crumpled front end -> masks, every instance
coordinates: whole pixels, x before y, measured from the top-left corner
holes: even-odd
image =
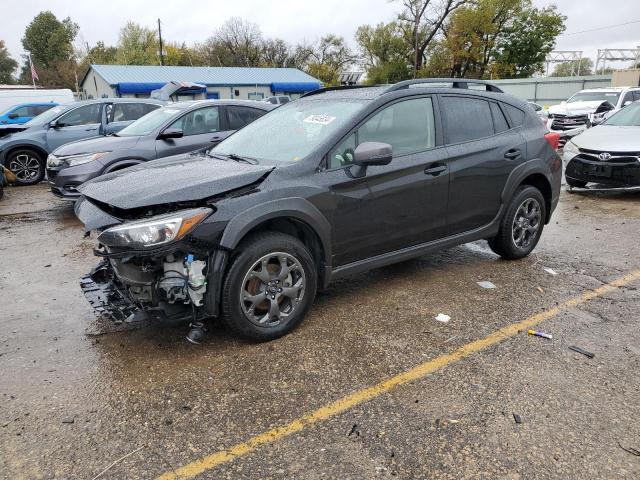
[[[98,233],[98,246],[93,253],[103,259],[91,272],[80,280],[81,289],[97,315],[118,323],[133,321],[145,314],[157,317],[198,320],[217,315],[220,281],[209,282],[214,270],[223,268],[226,261],[226,252],[194,235],[196,227],[214,212],[213,208],[199,207],[155,215],[152,210],[146,215],[131,221],[116,216],[116,212],[107,212],[84,198],[76,207],[76,214],[85,224],[86,230]],[[207,235],[214,227],[208,226]]]

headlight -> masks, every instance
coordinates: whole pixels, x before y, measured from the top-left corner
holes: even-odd
[[[74,166],[84,164],[98,159],[110,152],[97,152],[97,153],[77,155],[71,156],[64,158],[64,159],[69,166]]]
[[[565,145],[563,149],[564,153],[572,154],[573,155],[577,155],[580,153],[579,148],[572,142],[574,141],[568,141]]]
[[[209,208],[195,208],[149,218],[145,220],[129,222],[106,230],[98,236],[98,241],[104,245],[111,247],[122,247],[134,249],[142,249],[170,243],[181,239],[203,220],[214,211]]]
[[[47,158],[47,166],[48,168],[55,167],[59,166],[61,162],[60,159],[52,154],[50,154]]]

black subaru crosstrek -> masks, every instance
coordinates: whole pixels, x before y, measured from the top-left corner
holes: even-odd
[[[178,156],[157,160],[102,176],[78,188],[83,197],[75,208],[87,231],[98,231],[96,255],[103,259],[81,282],[82,290],[97,312],[120,322],[137,318],[182,317],[194,321],[188,339],[199,340],[203,319],[218,317],[239,335],[264,341],[285,335],[301,322],[319,290],[336,278],[415,257],[439,249],[487,238],[492,251],[509,260],[524,257],[534,249],[559,200],[561,161],[556,152],[559,135],[547,132],[531,107],[487,82],[453,79],[409,81],[383,87],[321,89],[276,109],[224,140],[205,156]]]

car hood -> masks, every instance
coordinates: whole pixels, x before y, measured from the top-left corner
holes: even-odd
[[[102,152],[110,152],[118,150],[124,150],[134,148],[142,137],[136,136],[119,137],[113,136],[99,137],[78,141],[66,144],[56,149],[53,153],[57,156],[64,156]]]
[[[575,102],[563,104],[556,105],[549,107],[548,112],[554,115],[558,114],[563,115],[581,115],[590,113],[594,113],[599,106],[604,102],[599,100],[597,101],[589,101]]]
[[[0,125],[0,138],[4,138],[6,139],[9,135],[27,130],[29,127],[22,124],[9,124],[7,125]]]
[[[632,126],[615,126],[601,125],[589,129],[572,139],[573,143],[580,148],[590,150],[610,152],[640,152],[640,127]]]
[[[80,186],[77,190],[85,197],[123,210],[173,203],[203,200],[215,196],[262,181],[274,167],[270,166],[253,165],[232,161],[218,160],[210,157],[194,156],[176,156],[148,162],[122,170],[103,175]]]

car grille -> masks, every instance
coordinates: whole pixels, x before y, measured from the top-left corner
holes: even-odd
[[[580,154],[576,157],[593,162],[599,162],[605,164],[623,164],[627,165],[640,164],[640,152],[611,152],[594,150],[584,149],[580,149]]]
[[[46,170],[47,179],[51,182],[53,182],[59,172],[59,170],[49,169]]]
[[[551,129],[563,131],[567,130],[571,130],[577,128],[587,125],[588,121],[588,116],[586,115],[569,116],[563,115],[553,115],[553,121],[551,125]]]

